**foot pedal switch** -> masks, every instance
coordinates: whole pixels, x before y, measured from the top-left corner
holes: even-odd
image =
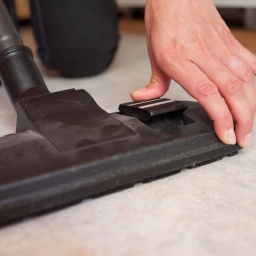
[[[189,106],[184,102],[182,102],[164,98],[159,98],[157,99],[145,101],[132,102],[124,103],[119,105],[119,111],[123,114],[129,116],[134,117],[144,122],[148,121],[149,119],[153,117],[171,113],[174,114],[179,114],[186,110]]]
[[[182,113],[188,108],[187,102],[176,101],[171,99],[161,98],[152,100],[133,102],[124,103],[119,105],[119,110],[121,114],[137,118],[151,128],[160,131],[166,130],[171,128],[175,128],[192,123],[194,122]]]

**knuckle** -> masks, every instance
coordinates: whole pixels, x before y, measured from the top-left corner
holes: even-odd
[[[230,82],[226,85],[226,90],[228,94],[233,95],[239,96],[244,94],[244,87],[242,83],[238,80],[237,79]]]
[[[160,51],[162,52],[159,52],[156,58],[157,62],[159,65],[159,66],[163,67],[167,67],[172,66],[174,62],[173,58],[169,55],[166,54],[165,51]]]
[[[233,117],[231,112],[229,111],[228,111],[224,113],[223,114],[222,116],[220,115],[219,119],[225,122],[228,122],[233,120]]]
[[[167,44],[167,43],[163,41],[159,46],[158,49],[158,51],[155,57],[157,62],[159,66],[164,67],[174,67],[177,65],[175,64],[185,60],[186,60],[187,53],[185,48],[184,45],[177,40],[173,40]]]
[[[252,71],[248,70],[245,72],[244,71],[243,78],[245,82],[254,82],[254,75]]]
[[[209,96],[218,94],[218,90],[217,85],[216,87],[213,83],[209,82],[204,82],[198,85],[198,91],[200,96]]]
[[[231,127],[232,127],[233,123],[234,123],[234,121],[232,113],[228,110],[224,111],[218,115],[217,114],[216,118],[212,121],[217,122],[221,124],[225,124]]]

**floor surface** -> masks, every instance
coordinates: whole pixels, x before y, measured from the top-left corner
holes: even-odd
[[[145,255],[150,256],[167,255],[182,255],[211,256],[217,255],[248,256],[256,256],[256,138],[254,134],[252,147],[243,150],[236,156],[191,170],[185,170],[179,174],[143,185],[139,184],[130,189],[93,200],[87,200],[77,205],[49,214],[28,220],[0,229],[0,256],[7,256],[94,256],[107,255],[116,256]],[[129,93],[133,90],[147,84],[150,74],[150,69],[147,56],[143,25],[139,22],[123,22],[121,26],[122,34],[121,44],[114,62],[108,70],[99,76],[83,79],[63,79],[47,71],[39,64],[48,86],[51,91],[62,90],[72,88],[82,88],[89,91],[102,108],[110,112],[116,111],[119,103],[129,101]],[[2,86],[0,92],[0,136],[15,132],[15,113]],[[256,31],[248,31],[234,30],[235,35],[251,50],[256,52]],[[177,84],[173,83],[171,90],[167,93],[167,97],[184,100],[192,99]],[[35,49],[33,39],[28,28],[23,28],[21,32],[25,43]]]

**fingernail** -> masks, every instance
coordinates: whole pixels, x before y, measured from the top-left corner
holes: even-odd
[[[236,136],[234,130],[235,129],[230,129],[229,131],[228,129],[227,136],[227,143],[232,145],[236,144]]]
[[[241,144],[243,144],[240,146],[244,147],[248,147],[251,146],[252,142],[252,133],[250,133],[246,135],[243,140]]]
[[[136,94],[137,95],[143,93],[146,89],[147,88],[144,88],[137,90],[133,92],[132,93],[132,94]]]

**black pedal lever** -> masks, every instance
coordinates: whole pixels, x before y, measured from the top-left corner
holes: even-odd
[[[161,98],[145,101],[131,102],[120,104],[119,109],[121,114],[137,118],[151,128],[161,131],[179,127],[188,124],[193,123],[193,120],[189,118],[185,115],[183,113],[188,107],[187,103],[180,101],[176,101],[171,99]]]

